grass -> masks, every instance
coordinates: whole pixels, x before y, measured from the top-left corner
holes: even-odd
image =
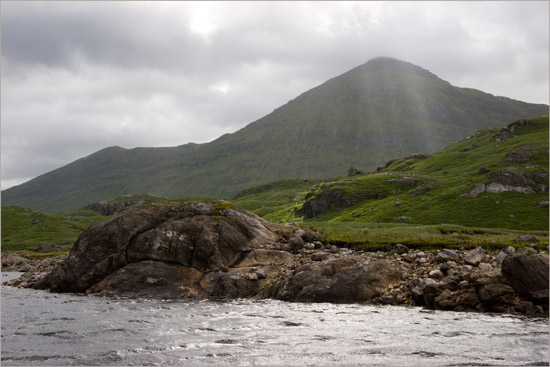
[[[357,246],[367,249],[377,249],[389,244],[401,243],[411,247],[433,248],[438,247],[477,247],[500,248],[504,246],[524,246],[513,239],[523,234],[537,234],[541,245],[548,245],[548,208],[535,205],[541,200],[548,200],[548,192],[540,189],[542,184],[548,186],[548,134],[548,115],[529,119],[532,124],[516,127],[506,140],[495,139],[503,133],[498,129],[484,129],[426,158],[410,157],[395,160],[377,172],[360,176],[329,179],[287,179],[249,188],[236,195],[230,202],[273,222],[287,223],[294,222],[304,228],[316,228],[322,232],[324,241],[335,244]],[[89,211],[83,210],[55,215],[44,214],[18,207],[2,206],[2,251],[36,250],[40,244],[53,244],[65,250],[70,248],[80,233],[89,226],[106,218]],[[511,169],[533,175],[539,184],[535,193],[505,192],[499,194],[483,192],[476,197],[460,197],[477,184],[490,182],[488,176],[478,171],[483,167],[489,172]],[[340,192],[342,197],[355,199],[334,204],[317,217],[307,218],[298,214],[306,202],[320,195]],[[183,197],[171,200],[159,197],[147,196],[144,206],[165,202],[181,202],[215,199],[211,197]],[[505,160],[510,151],[530,150],[539,152],[524,162],[509,162]],[[389,180],[414,176],[415,186],[400,185]],[[144,195],[119,197],[110,202],[144,199]],[[220,201],[215,205],[219,211],[230,206],[229,201]]]
[[[92,211],[86,210],[80,210],[72,212],[60,214],[45,214],[26,208],[7,206],[1,206],[2,222],[1,221],[2,232],[2,251],[7,251],[24,250],[35,251],[42,245],[51,244],[68,251],[82,232],[90,226],[106,218]]]
[[[387,245],[400,243],[412,248],[430,249],[439,248],[468,248],[483,247],[489,249],[496,249],[508,246],[520,247],[526,245],[513,241],[519,236],[525,234],[534,234],[538,236],[541,246],[548,245],[548,232],[542,231],[518,231],[502,229],[492,229],[443,224],[439,225],[416,225],[388,223],[340,222],[310,221],[302,223],[304,227],[321,231],[323,241],[337,245],[351,246],[367,250],[377,250],[382,249]]]

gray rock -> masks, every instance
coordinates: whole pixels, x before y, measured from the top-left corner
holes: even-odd
[[[416,305],[421,305],[425,303],[424,298],[424,291],[427,286],[432,284],[434,285],[438,283],[434,280],[430,278],[423,278],[418,284],[418,285],[411,290],[411,296]]]
[[[311,255],[311,259],[314,261],[323,261],[329,258],[329,253],[325,252],[316,252]]]
[[[404,254],[408,252],[409,250],[410,249],[406,246],[402,244],[397,244],[393,246],[391,251],[394,253],[400,254]]]
[[[523,255],[509,255],[502,263],[502,275],[522,297],[530,301],[548,304],[549,298],[549,257],[545,254],[537,254]]]
[[[475,266],[476,266],[485,259],[486,255],[486,251],[483,249],[479,247],[469,251],[464,255],[464,259],[465,263]]]
[[[463,194],[459,197],[476,197],[481,193],[482,193],[486,191],[486,184],[484,183],[478,183],[480,184],[476,184],[470,191],[470,192]]]
[[[440,279],[444,277],[444,275],[440,270],[436,269],[429,272],[429,277],[433,279]]]
[[[261,269],[257,269],[255,273],[256,273],[258,279],[262,279],[266,278],[266,273],[264,269],[260,268]]]
[[[436,262],[441,262],[452,261],[456,262],[459,261],[459,257],[457,253],[455,251],[448,249],[447,249],[440,250],[435,259]]]
[[[459,270],[463,271],[468,272],[472,270],[474,268],[470,265],[465,265],[459,268],[461,269]]]
[[[495,258],[495,260],[497,264],[501,264],[506,257],[510,254],[515,252],[515,248],[511,246],[508,246],[500,251]]]
[[[313,243],[319,239],[319,234],[318,232],[308,231],[304,231],[306,232],[302,234],[302,239],[306,242]]]
[[[488,284],[483,286],[479,291],[479,297],[482,302],[491,302],[503,296],[514,293],[514,289],[507,285],[499,283],[494,284]]]
[[[331,245],[329,249],[329,252],[334,253],[338,253],[339,250],[337,246]]]
[[[303,249],[307,250],[311,250],[315,249],[315,245],[311,243],[306,243],[305,245],[304,243]]]

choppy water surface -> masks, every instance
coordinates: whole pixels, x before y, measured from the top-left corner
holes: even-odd
[[[541,319],[496,315],[433,311],[406,307],[287,303],[275,301],[239,301],[223,303],[204,301],[176,301],[116,299],[53,293],[2,286],[2,333],[1,337],[2,365],[174,365],[197,366],[209,365],[326,366],[340,365],[423,366],[448,365],[548,365],[549,328],[547,319]]]

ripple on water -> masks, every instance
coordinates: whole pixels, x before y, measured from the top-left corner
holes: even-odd
[[[506,316],[434,311],[395,306],[383,307],[356,305],[304,304],[273,301],[241,301],[233,302],[134,300],[60,294],[55,296],[46,292],[2,287],[2,365],[182,365],[188,366],[225,364],[282,366],[291,365],[308,365],[321,366],[370,364],[387,366],[484,365],[498,365],[499,361],[509,365],[547,365],[549,332],[546,320],[541,320]]]

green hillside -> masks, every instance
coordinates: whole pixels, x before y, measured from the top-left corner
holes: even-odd
[[[426,70],[409,63],[389,58],[376,58],[306,92],[265,116],[233,134],[227,134],[210,143],[201,145],[186,145],[174,148],[143,148],[127,150],[120,148],[108,148],[18,186],[2,191],[3,204],[23,206],[46,212],[61,212],[75,209],[92,202],[117,196],[144,192],[167,197],[208,195],[222,198],[231,196],[248,187],[288,178],[320,179],[344,174],[350,165],[369,170],[383,164],[389,159],[419,151],[435,152],[473,133],[480,128],[500,127],[503,121],[548,113],[548,106],[526,103],[502,97],[498,97],[475,90],[455,87]]]
[[[2,221],[1,226],[2,246],[2,251],[25,250],[29,250],[34,251],[45,245],[52,245],[64,250],[69,250],[82,231],[105,218],[92,211],[84,210],[61,214],[46,214],[34,211],[27,208],[7,206],[1,206]]]
[[[391,227],[414,227],[420,225],[449,225],[469,227],[548,232],[548,115],[535,118],[519,120],[502,129],[488,129],[482,130],[428,157],[424,154],[415,154],[388,162],[386,166],[373,173],[354,177],[344,177],[332,180],[306,181],[284,181],[267,186],[247,190],[234,198],[234,203],[259,214],[272,221],[296,221],[305,227],[309,226],[335,228],[344,223],[348,223],[348,233],[356,233],[359,227],[368,231],[369,223],[385,223]],[[484,183],[485,191],[472,196],[472,188]],[[489,191],[508,190],[497,193]]]
[[[379,248],[386,244],[403,243],[409,246],[426,247],[467,247],[482,246],[494,248],[510,245],[521,246],[526,244],[515,241],[518,236],[529,233],[538,236],[541,246],[548,243],[548,115],[539,117],[519,120],[501,129],[484,129],[430,156],[426,154],[414,154],[391,161],[374,172],[357,176],[332,179],[285,179],[245,189],[230,200],[234,203],[274,222],[295,222],[305,229],[312,228],[322,231],[323,241],[335,244],[347,245],[351,244]],[[2,251],[37,250],[42,246],[50,244],[66,250],[70,248],[81,232],[89,226],[106,218],[86,208],[62,214],[44,214],[20,207],[2,206]],[[104,207],[114,205],[120,212],[167,201],[166,198],[147,195],[119,197],[99,204]],[[514,180],[496,188],[511,190],[499,193],[487,192],[489,186],[503,177]],[[480,184],[485,185],[485,191],[472,196],[472,188]],[[211,198],[197,197],[184,197],[168,201],[190,201]],[[97,204],[89,207],[97,209]]]

